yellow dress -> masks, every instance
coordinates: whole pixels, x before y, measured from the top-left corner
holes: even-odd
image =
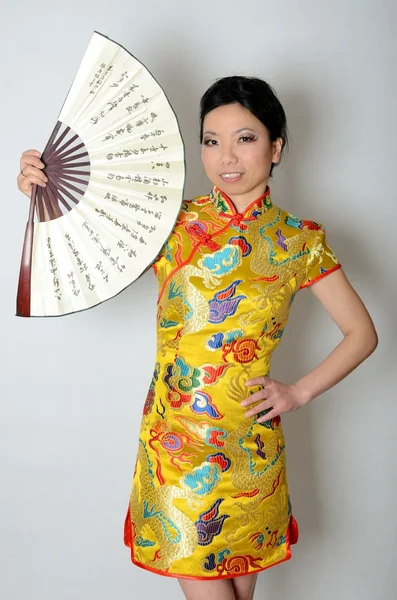
[[[219,188],[214,187],[209,194],[184,202],[172,234],[154,264],[159,287],[157,330],[158,341],[157,356],[153,377],[143,410],[138,453],[124,530],[124,542],[131,550],[131,559],[137,565],[162,575],[198,579],[217,579],[254,573],[291,558],[290,545],[298,541],[298,526],[292,514],[286,474],[285,442],[280,417],[257,424],[257,417],[246,418],[240,401],[261,387],[246,388],[245,381],[253,377],[268,374],[272,353],[280,342],[295,293],[341,267],[327,242],[324,227],[312,221],[303,221],[272,204],[269,189],[240,215],[233,204]]]

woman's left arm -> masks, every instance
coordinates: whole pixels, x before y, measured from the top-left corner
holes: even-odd
[[[331,388],[341,381],[374,352],[377,346],[378,338],[373,322],[363,302],[348,280],[341,268],[309,286],[312,292],[322,304],[343,334],[343,339],[327,357],[314,369],[294,384],[285,384],[266,377],[257,377],[246,382],[246,386],[263,385],[264,389],[252,394],[240,403],[244,406],[263,400],[245,414],[246,418],[267,409],[271,409],[266,415],[259,418],[258,422],[266,421],[283,413],[293,411],[302,406]]]

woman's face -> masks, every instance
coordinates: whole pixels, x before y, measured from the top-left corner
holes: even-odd
[[[241,205],[246,205],[255,200],[265,192],[272,162],[279,162],[282,146],[282,141],[279,137],[274,143],[270,141],[267,128],[247,109],[237,103],[221,106],[211,111],[205,116],[203,124],[203,137],[201,149],[201,156],[205,171],[211,182],[222,190],[234,201]]]

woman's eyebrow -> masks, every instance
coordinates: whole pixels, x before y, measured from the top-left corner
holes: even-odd
[[[248,127],[244,127],[240,129],[239,129],[234,132],[235,134],[239,133],[243,131],[250,131],[254,133],[256,132],[252,129]],[[205,131],[204,134],[209,134],[217,136],[218,135],[216,132],[208,130],[209,131]]]

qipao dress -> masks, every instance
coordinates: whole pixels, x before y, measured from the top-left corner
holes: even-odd
[[[137,459],[124,529],[124,542],[131,550],[131,559],[136,565],[162,575],[198,579],[218,579],[254,573],[289,559],[291,555],[290,546],[298,541],[298,525],[292,513],[286,473],[285,441],[280,416],[258,424],[258,415],[246,419],[240,402],[262,386],[246,387],[245,382],[251,378],[269,374],[272,353],[278,345],[286,325],[291,304],[297,292],[341,267],[328,244],[324,228],[316,222],[301,220],[272,204],[269,188],[240,215],[231,201],[219,188],[214,187],[209,194],[184,202],[173,231],[153,266],[158,281],[157,354],[153,376],[143,410]]]

